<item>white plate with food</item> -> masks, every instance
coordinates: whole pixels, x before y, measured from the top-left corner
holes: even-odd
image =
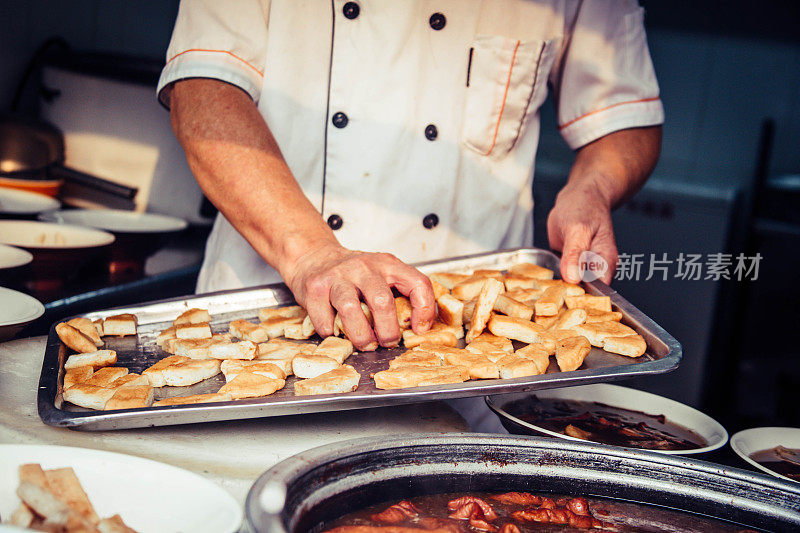
[[[691,455],[707,453],[724,446],[728,439],[728,434],[724,427],[711,417],[691,407],[665,397],[634,389],[610,384],[595,384],[581,386],[507,395],[486,397],[487,404],[500,418],[506,428],[513,433],[542,435],[573,440],[586,440],[624,447],[646,449],[672,455]]]
[[[185,220],[170,216],[152,213],[142,213],[130,211],[113,209],[75,209],[50,212],[39,216],[41,220],[66,224],[70,224],[95,228],[116,233],[168,233],[180,231],[189,226]]]
[[[87,519],[93,522],[117,515],[130,528],[140,533],[155,532],[232,533],[238,531],[242,521],[242,510],[231,495],[210,481],[194,473],[169,465],[137,457],[109,452],[80,448],[40,445],[10,445],[0,445],[0,514],[6,524],[13,523],[10,516],[21,507],[18,488],[33,507],[50,512],[61,510],[63,514],[78,513],[78,519]],[[20,480],[20,465],[39,464],[45,473],[43,490],[37,467],[27,467],[23,476],[25,483]],[[61,519],[57,512],[53,519]],[[24,507],[19,516],[25,516]]]
[[[48,211],[54,210],[60,208],[60,202],[53,198],[45,195],[27,191],[9,188],[0,187],[0,214],[8,216],[31,216]]]
[[[26,325],[43,315],[45,309],[41,302],[34,298],[24,293],[3,287],[0,287],[0,320],[0,342],[10,339]]]
[[[760,427],[741,431],[733,435],[730,441],[731,447],[737,455],[750,465],[773,476],[800,483],[800,428],[784,427]]]

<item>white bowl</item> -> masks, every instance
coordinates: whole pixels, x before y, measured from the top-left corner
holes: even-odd
[[[40,194],[22,190],[0,187],[0,214],[6,215],[27,216],[35,215],[47,211],[58,209],[60,206],[60,202],[54,198]]]
[[[141,533],[156,532],[233,533],[239,530],[243,516],[242,509],[230,494],[212,482],[194,473],[169,465],[128,455],[82,448],[39,445],[10,445],[0,445],[0,515],[5,518],[10,516],[20,502],[14,491],[18,485],[18,466],[25,463],[40,463],[44,469],[72,467],[95,509],[102,518],[119,513],[128,526]]]
[[[733,435],[730,440],[731,447],[737,455],[752,466],[773,476],[797,483],[799,481],[784,476],[765,467],[753,460],[749,457],[752,453],[773,448],[779,445],[789,448],[800,449],[800,428],[782,427],[760,427],[740,431]]]
[[[181,231],[186,228],[188,224],[185,220],[170,216],[152,213],[140,213],[131,211],[110,209],[75,209],[55,211],[43,214],[38,218],[48,221],[91,227],[117,233],[165,233]]]
[[[33,259],[33,255],[27,251],[11,246],[0,244],[0,270],[20,267],[30,263]]]
[[[114,242],[114,236],[107,232],[85,227],[34,221],[12,220],[0,220],[0,243],[34,249],[89,248],[108,245]]]
[[[540,398],[585,401],[594,401],[617,407],[641,411],[651,414],[664,414],[669,421],[682,426],[698,434],[708,443],[705,447],[688,450],[650,450],[660,453],[671,455],[691,455],[707,453],[723,447],[728,439],[728,434],[724,427],[711,417],[693,408],[679,402],[654,394],[630,388],[608,384],[594,384],[565,388],[551,389],[515,394],[488,396],[486,401],[490,408],[502,418],[506,418],[537,433],[563,439],[582,440],[550,430],[524,421],[508,413],[503,407],[510,402],[528,397],[534,394]]]
[[[0,320],[0,343],[10,339],[26,325],[40,317],[44,312],[44,306],[36,299],[26,294],[10,289],[4,287],[0,287]]]

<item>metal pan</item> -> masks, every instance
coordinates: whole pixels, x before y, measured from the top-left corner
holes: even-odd
[[[520,491],[603,498],[603,507],[620,510],[623,519],[614,523],[629,525],[640,531],[741,531],[750,528],[772,531],[798,531],[800,527],[800,486],[763,475],[695,460],[583,442],[478,434],[415,434],[386,438],[365,438],[336,443],[303,452],[279,463],[260,476],[248,494],[245,509],[249,531],[279,533],[320,532],[320,525],[372,505],[429,494]],[[625,522],[625,518],[635,518],[635,523]]]
[[[396,404],[526,391],[616,380],[667,372],[676,368],[681,358],[681,346],[674,338],[609,287],[597,281],[585,284],[586,293],[610,296],[613,306],[623,313],[623,321],[641,334],[648,344],[647,354],[633,359],[593,349],[579,371],[560,372],[554,362],[544,375],[506,380],[484,380],[455,384],[392,390],[377,390],[369,374],[388,368],[388,361],[400,354],[405,348],[383,349],[355,354],[346,361],[363,375],[358,389],[352,393],[314,396],[294,396],[294,377],[288,379],[285,388],[268,397],[229,402],[184,406],[156,407],[107,412],[89,411],[64,402],[61,393],[63,363],[67,355],[52,326],[45,351],[38,398],[39,415],[46,424],[92,430],[105,430],[274,416],[375,407]],[[277,284],[263,287],[198,295],[91,313],[85,317],[96,319],[124,312],[136,314],[139,321],[138,337],[105,338],[108,348],[118,351],[118,365],[127,367],[132,372],[140,372],[165,355],[155,344],[155,336],[187,307],[207,308],[212,314],[212,331],[226,332],[228,323],[235,319],[256,317],[258,308],[292,304],[294,299],[284,284]],[[440,271],[469,271],[482,268],[504,269],[521,262],[532,262],[558,271],[558,258],[550,252],[537,249],[517,249],[425,263],[417,266],[425,273]],[[190,387],[164,387],[156,390],[156,398],[215,392],[225,383],[220,375]]]

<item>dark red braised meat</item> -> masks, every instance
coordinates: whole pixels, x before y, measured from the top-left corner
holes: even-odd
[[[537,524],[561,525],[579,529],[611,529],[613,525],[594,517],[587,501],[583,498],[553,498],[522,492],[489,495],[487,499],[492,500],[491,504],[485,499],[469,495],[450,499],[446,504],[446,518],[431,515],[444,509],[422,509],[406,499],[390,506],[380,512],[368,515],[369,523],[360,523],[327,529],[328,533],[522,533]],[[602,515],[603,511],[599,510],[598,514]]]

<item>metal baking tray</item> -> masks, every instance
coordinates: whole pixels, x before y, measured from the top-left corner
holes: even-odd
[[[64,402],[62,395],[63,366],[67,353],[55,332],[55,324],[50,328],[39,386],[38,409],[41,419],[49,425],[89,430],[109,430],[356,409],[426,401],[527,391],[625,379],[671,371],[678,367],[682,353],[681,346],[673,337],[607,285],[596,281],[582,284],[588,294],[610,296],[613,307],[623,313],[623,321],[643,336],[648,346],[646,354],[638,358],[629,358],[593,348],[580,370],[561,373],[553,361],[546,374],[507,380],[486,380],[394,390],[378,390],[369,374],[386,369],[390,360],[406,350],[402,347],[354,354],[347,360],[362,376],[357,390],[351,393],[313,396],[294,396],[295,377],[290,377],[283,389],[268,397],[226,402],[180,406],[153,407],[113,411],[92,411]],[[137,337],[104,337],[105,347],[118,351],[118,365],[138,373],[167,355],[156,346],[155,339],[160,331],[170,326],[172,319],[189,307],[207,308],[212,316],[212,332],[226,332],[229,322],[236,319],[254,319],[259,308],[294,304],[293,297],[285,284],[275,284],[261,287],[194,295],[95,312],[82,315],[93,320],[121,313],[134,313],[139,321]],[[416,265],[424,274],[440,271],[465,272],[483,268],[505,269],[517,263],[530,262],[558,271],[559,259],[551,252],[539,249],[525,248],[455,258]],[[222,374],[189,387],[163,387],[155,390],[156,399],[215,392],[225,383]]]

